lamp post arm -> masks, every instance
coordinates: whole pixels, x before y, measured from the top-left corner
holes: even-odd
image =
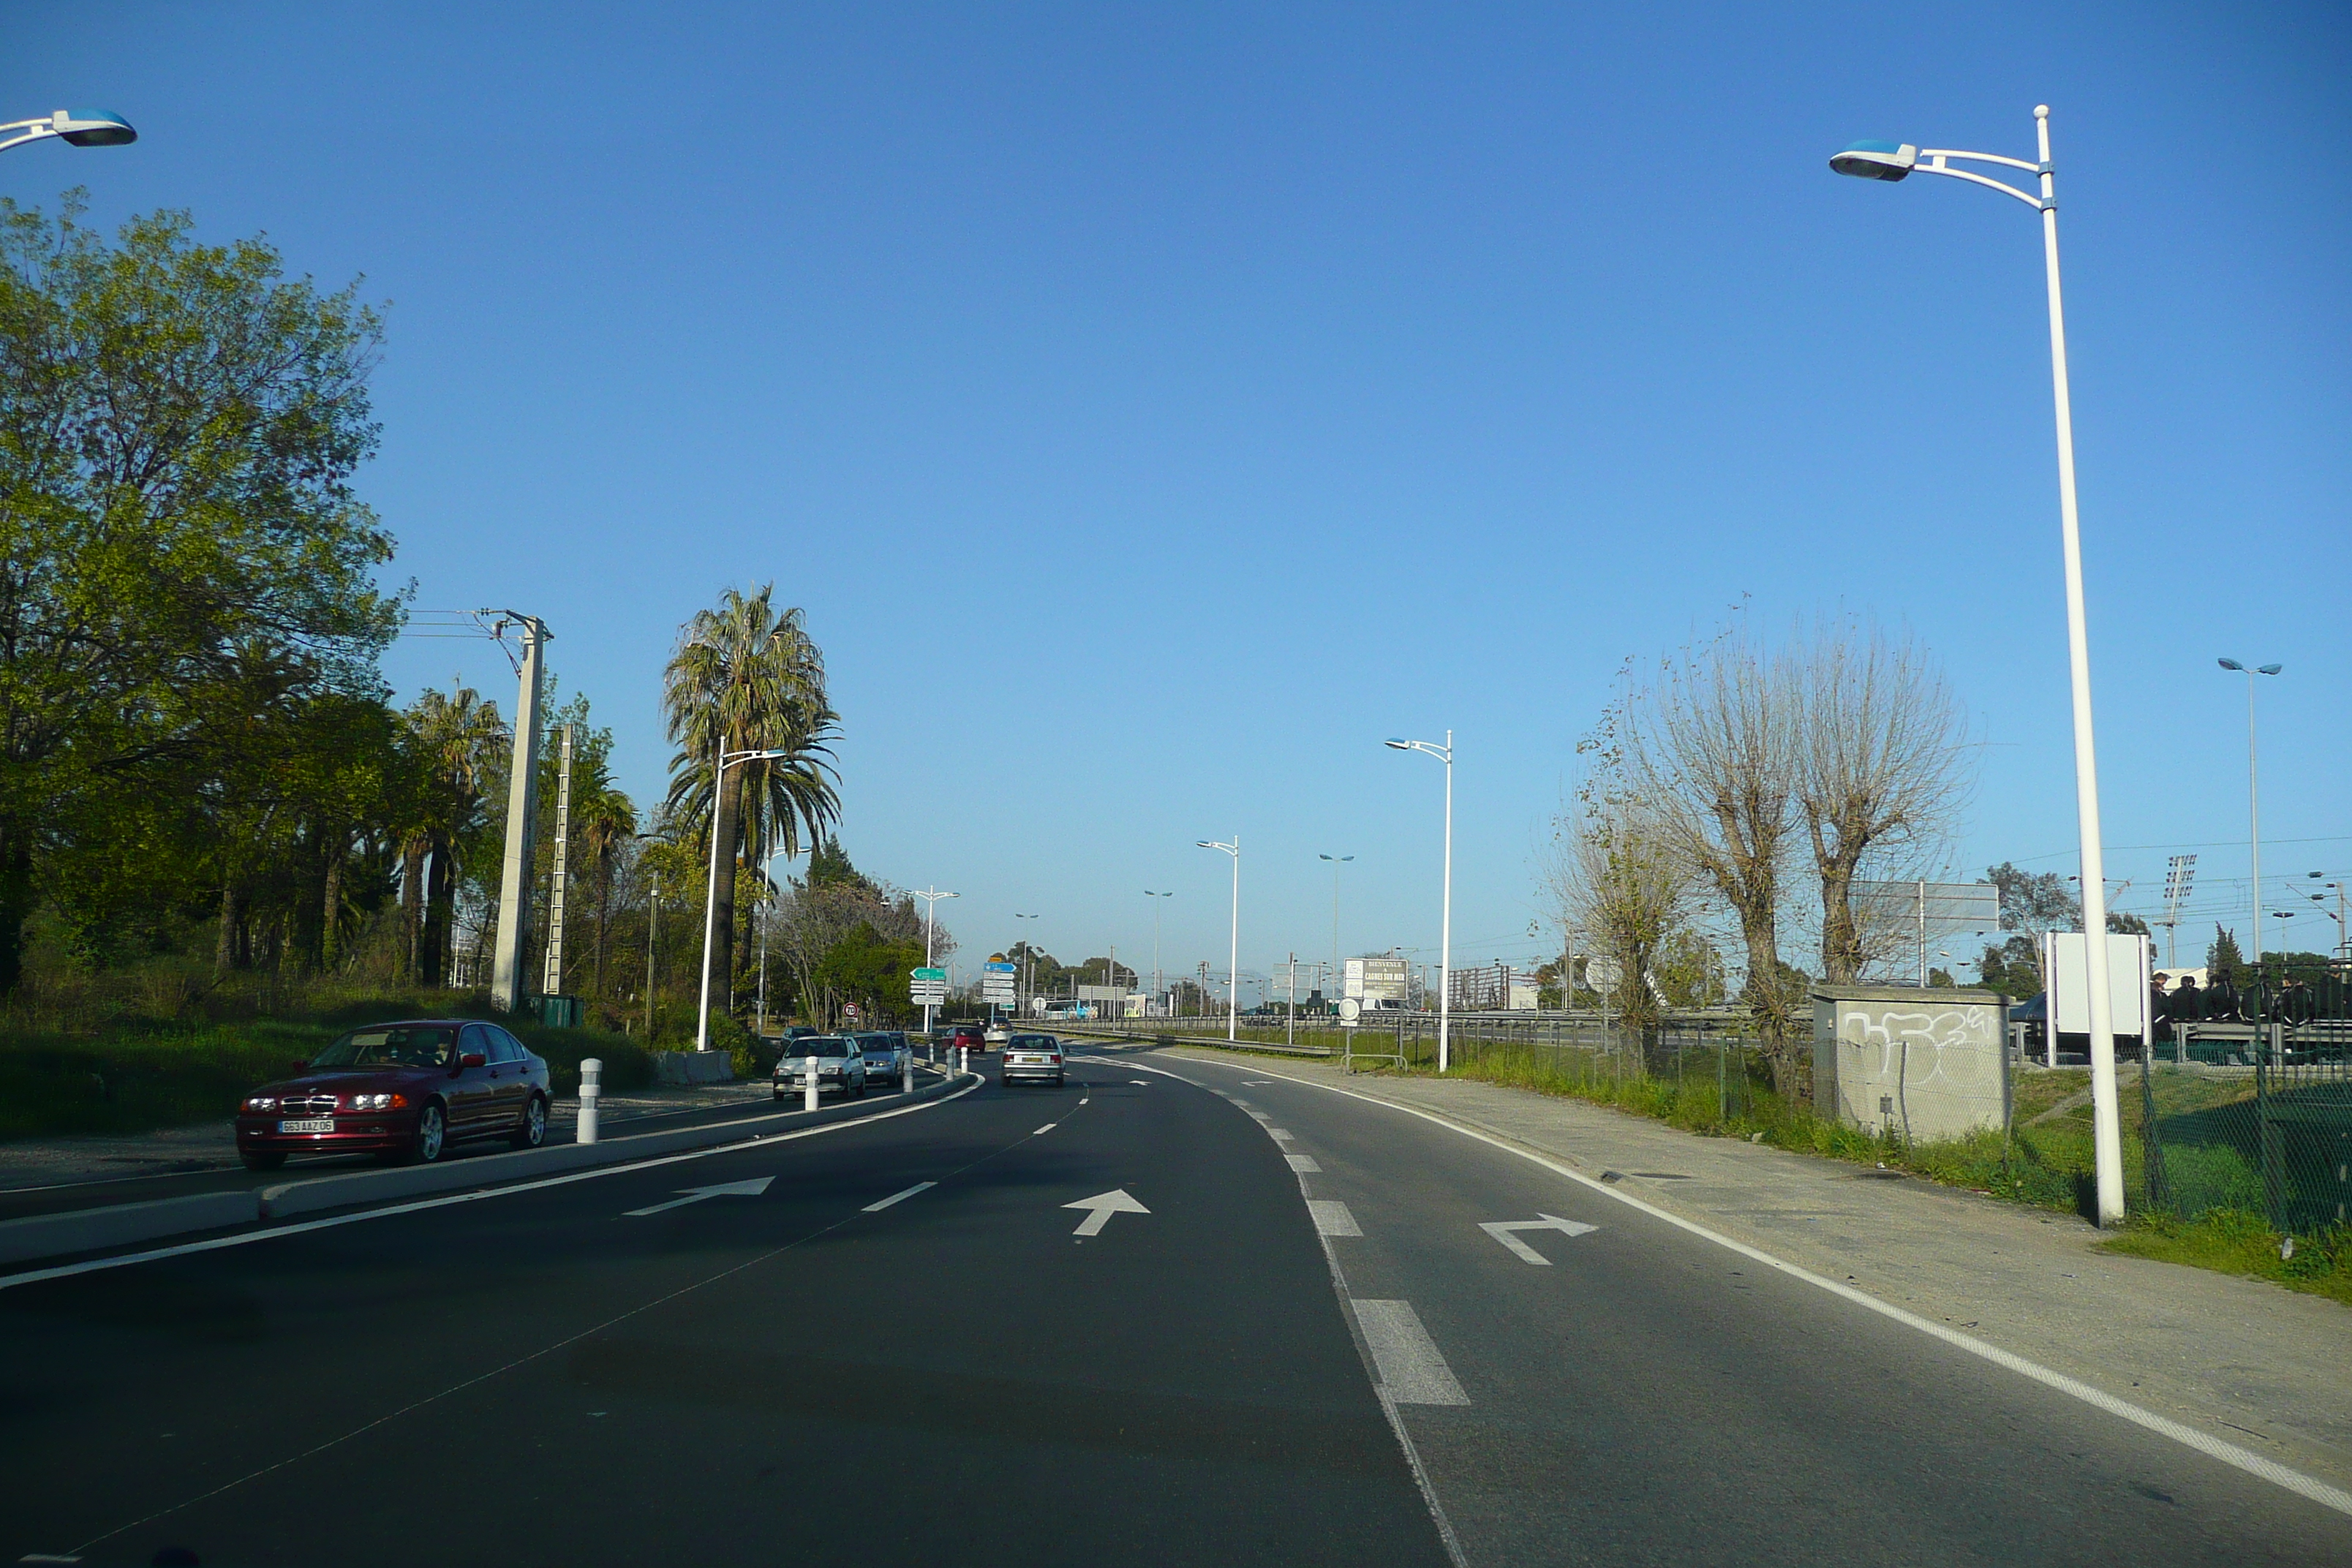
[[[48,117],[45,116],[37,120],[23,121],[0,124],[0,151],[57,136]]]
[[[1944,161],[1948,157],[1984,157],[1988,160],[2039,173],[2037,166],[2017,160],[1967,153],[1923,153],[1921,160],[1912,172],[1938,174],[1968,181],[2011,196],[2040,211],[2054,208],[2054,198],[2045,199],[2001,181],[1969,171],[1948,167]]]

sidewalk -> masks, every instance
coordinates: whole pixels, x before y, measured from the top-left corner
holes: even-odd
[[[1592,1175],[1620,1172],[1625,1192],[1774,1256],[1858,1289],[2336,1485],[2352,1489],[2352,1312],[2337,1303],[2261,1281],[2095,1251],[2101,1233],[2080,1219],[1996,1201],[1910,1177],[1724,1139],[1706,1138],[1581,1101],[1466,1080],[1354,1075],[1309,1060],[1244,1057],[1181,1046],[1166,1055],[1223,1060],[1439,1114]],[[2020,1458],[2032,1452],[2033,1436],[2021,1433]]]
[[[235,1146],[232,1121],[226,1120],[132,1134],[67,1137],[0,1142],[0,1190],[242,1168]],[[610,1134],[624,1126],[682,1113],[741,1103],[765,1102],[772,1092],[765,1079],[605,1095],[600,1101],[600,1125]],[[571,1142],[578,1119],[577,1098],[552,1100],[549,1109],[549,1142]]]

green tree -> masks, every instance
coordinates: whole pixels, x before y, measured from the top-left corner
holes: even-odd
[[[177,835],[215,833],[209,847],[223,864],[222,900],[235,905],[262,858],[316,844],[320,824],[284,805],[236,800],[215,763],[226,757],[268,771],[253,746],[279,739],[324,697],[382,700],[374,661],[400,622],[401,602],[373,581],[393,543],[349,481],[377,443],[366,391],[382,323],[350,287],[332,294],[282,276],[278,255],[260,239],[200,246],[186,214],[163,212],[127,222],[111,241],[80,224],[79,193],[53,217],[0,197],[0,992],[18,982],[26,918],[42,893],[71,918],[84,884],[45,875],[58,858],[98,842],[147,841],[169,821]],[[212,810],[172,807],[161,796],[194,803],[210,790]],[[261,718],[243,698],[264,694]]]
[[[2217,922],[2215,938],[2209,947],[2206,963],[2212,976],[2235,978],[2239,971],[2245,966],[2245,962],[2233,931],[2223,927]]]
[[[677,830],[717,844],[730,871],[718,879],[713,973],[732,980],[735,926],[734,867],[758,860],[767,848],[797,854],[804,837],[814,840],[839,813],[829,745],[837,720],[827,697],[822,653],[806,633],[801,610],[774,611],[772,584],[749,596],[730,587],[715,608],[699,612],[687,624],[666,671],[664,696],[670,738],[677,745],[664,814]],[[720,754],[760,750],[782,752],[778,759],[734,764],[720,776]]]

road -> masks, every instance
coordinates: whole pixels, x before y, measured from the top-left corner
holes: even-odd
[[[2352,1519],[1769,1268],[1503,1150],[1401,1111],[1280,1079],[1278,1066],[1108,1049],[1059,1090],[999,1087],[811,1136],[273,1235],[263,1240],[0,1289],[0,1552],[131,1564],[179,1545],[205,1563],[792,1562],[1512,1563],[2329,1563],[2352,1562]]]

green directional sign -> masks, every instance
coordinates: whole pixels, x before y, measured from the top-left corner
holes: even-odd
[[[919,967],[910,971],[911,978],[919,982],[932,982],[944,983],[947,978],[946,970],[940,968]]]

